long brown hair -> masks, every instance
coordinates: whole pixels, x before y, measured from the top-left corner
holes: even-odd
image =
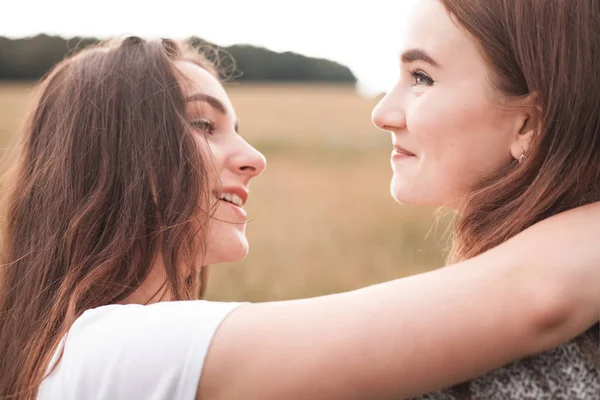
[[[490,81],[494,88],[508,98],[517,98],[535,94],[540,111],[540,128],[528,150],[527,161],[522,164],[515,162],[482,182],[468,195],[455,225],[451,260],[455,261],[472,257],[496,246],[544,218],[600,199],[600,82],[598,70],[600,66],[600,0],[441,0],[453,18],[473,36],[493,72]]]
[[[528,150],[527,161],[522,163],[515,162],[479,183],[466,197],[455,223],[450,261],[457,261],[475,256],[502,243],[540,220],[569,209],[600,200],[600,39],[600,0],[440,0],[455,20],[473,36],[492,71],[489,81],[496,91],[511,100],[534,95],[539,109],[539,127]],[[596,327],[577,339],[578,345],[591,360],[599,364]],[[469,383],[455,387],[460,398],[469,398]]]
[[[174,63],[179,60],[192,62],[216,74],[212,65],[195,50],[171,40],[145,41],[136,37],[111,40],[83,50],[59,63],[41,82],[38,97],[26,124],[19,156],[5,194],[7,202],[2,245],[2,267],[0,281],[0,398],[34,399],[53,353],[72,324],[85,310],[122,301],[144,282],[157,258],[161,258],[166,278],[163,288],[176,300],[195,299],[200,296],[202,278],[196,265],[205,248],[205,235],[212,212],[209,198],[213,181],[211,165],[201,152],[185,119],[181,80]]]

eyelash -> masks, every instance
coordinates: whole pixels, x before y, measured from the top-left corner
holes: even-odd
[[[415,79],[415,83],[414,86],[421,86],[425,85],[428,86],[432,86],[435,82],[434,80],[427,75],[421,71],[413,70],[414,71],[410,71],[411,76]],[[422,79],[424,82],[419,83],[417,79]]]
[[[210,135],[214,134],[215,128],[215,123],[207,119],[203,118],[199,118],[199,119],[192,120],[190,123],[192,126],[202,130],[206,133]]]

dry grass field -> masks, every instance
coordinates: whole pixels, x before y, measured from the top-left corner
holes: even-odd
[[[441,266],[444,255],[442,243],[447,225],[445,218],[436,223],[435,209],[397,205],[388,194],[391,174],[389,159],[391,148],[389,136],[373,127],[370,121],[370,113],[377,100],[358,97],[353,88],[327,85],[251,85],[229,84],[227,88],[238,113],[242,135],[267,156],[268,167],[264,174],[253,182],[247,207],[251,220],[247,229],[252,250],[246,260],[233,264],[211,266],[208,298],[215,300],[241,300],[258,301],[295,298],[348,290],[419,272]],[[13,146],[26,112],[32,86],[27,84],[1,84],[0,89],[0,146],[7,148]]]

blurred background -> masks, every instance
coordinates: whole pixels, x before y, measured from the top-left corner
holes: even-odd
[[[280,7],[262,1],[192,2],[173,0],[155,9],[141,3],[105,0],[100,8],[81,11],[80,3],[68,0],[50,2],[11,2],[0,16],[0,143],[5,153],[16,145],[36,81],[65,55],[109,36],[130,34],[191,39],[194,43],[215,45],[229,78],[225,85],[239,117],[242,135],[268,158],[268,170],[253,182],[247,208],[249,215],[248,235],[251,247],[250,255],[240,263],[211,266],[207,298],[215,300],[237,300],[258,301],[298,298],[349,290],[442,266],[447,245],[449,217],[431,208],[397,205],[389,195],[391,141],[389,135],[372,126],[369,115],[384,91],[394,83],[398,69],[397,50],[401,46],[403,22],[415,0],[376,0],[347,3],[307,1],[294,5],[279,1]]]

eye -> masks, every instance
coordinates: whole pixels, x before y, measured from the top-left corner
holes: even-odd
[[[433,85],[435,81],[423,72],[421,71],[411,71],[410,73],[414,79],[415,83],[414,85],[417,86],[431,86]]]
[[[203,118],[200,118],[190,121],[190,125],[194,127],[195,128],[199,129],[210,135],[214,134],[215,128],[215,123],[207,119]]]

